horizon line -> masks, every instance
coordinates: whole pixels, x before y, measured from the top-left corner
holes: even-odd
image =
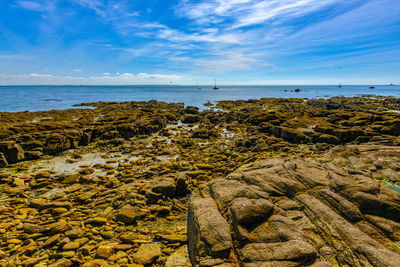
[[[0,87],[27,86],[25,87],[32,86],[72,86],[76,87],[91,86],[116,86],[114,87],[121,86],[215,86],[211,84],[9,84],[1,85],[0,83]],[[218,86],[338,86],[338,84],[218,84]],[[341,84],[341,86],[395,86],[399,84],[388,83],[386,84],[354,84],[348,83],[350,84]]]

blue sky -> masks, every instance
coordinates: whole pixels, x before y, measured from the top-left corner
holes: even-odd
[[[400,83],[400,0],[167,0],[128,0],[124,1],[104,0],[0,0],[0,84],[170,84],[209,84],[215,78],[222,84],[336,84],[340,82],[347,84],[375,84]]]

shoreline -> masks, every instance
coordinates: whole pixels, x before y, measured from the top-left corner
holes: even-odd
[[[370,263],[392,266],[400,258],[400,194],[396,191],[400,184],[400,113],[400,98],[340,97],[331,99],[269,98],[254,100],[222,101],[213,106],[218,110],[203,110],[182,104],[154,101],[115,103],[100,102],[88,103],[96,109],[78,109],[35,112],[0,113],[0,157],[4,165],[0,168],[0,214],[3,238],[0,242],[0,267],[4,262],[35,266],[85,266],[137,264],[155,266],[199,265],[204,266],[236,266],[241,263],[254,266],[282,261],[289,266],[325,266]],[[255,251],[275,251],[260,257]],[[345,247],[346,257],[342,257],[340,249]]]
[[[162,87],[144,86],[136,86],[132,87],[116,86],[111,88],[102,86],[94,87],[65,86],[51,87],[14,87],[7,89],[2,89],[3,96],[0,100],[0,107],[5,111],[11,112],[16,111],[40,111],[56,109],[68,109],[79,103],[86,102],[113,101],[117,102],[130,101],[148,101],[154,99],[159,101],[172,102],[182,102],[189,106],[196,106],[202,109],[204,103],[225,100],[259,99],[264,97],[275,98],[328,98],[338,96],[355,97],[361,94],[370,94],[392,96],[399,96],[400,86],[378,86],[374,89],[368,89],[369,86],[349,86],[342,88],[335,86],[223,86],[218,90],[213,90],[212,87],[180,86],[166,86]],[[95,92],[91,89],[96,89]]]

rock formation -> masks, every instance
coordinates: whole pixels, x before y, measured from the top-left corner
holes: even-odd
[[[400,149],[391,147],[363,146],[365,147],[352,147],[332,152],[327,157],[320,159],[273,159],[258,161],[240,168],[223,179],[212,180],[190,198],[188,214],[188,231],[190,258],[193,265],[202,265],[206,261],[223,259],[226,264],[241,264],[245,266],[396,266],[400,263],[400,254],[396,242],[400,242],[400,195],[388,185],[377,181],[374,173],[364,167],[378,167],[381,160],[389,166],[384,170],[389,179],[399,179],[397,161],[400,155]],[[344,152],[348,153],[347,158],[341,156]],[[364,168],[354,169],[357,165]]]

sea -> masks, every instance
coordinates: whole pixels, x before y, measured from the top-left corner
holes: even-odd
[[[188,106],[196,106],[201,109],[205,109],[204,103],[209,102],[214,103],[221,100],[243,100],[265,98],[271,97],[276,98],[328,98],[336,96],[355,96],[365,94],[400,97],[400,85],[374,85],[373,89],[368,85],[344,85],[340,88],[336,85],[314,85],[310,86],[300,85],[271,85],[261,86],[237,85],[233,86],[221,85],[218,90],[213,90],[213,86],[209,85],[184,86],[176,85],[136,85],[134,86],[0,86],[0,111],[7,112],[30,111],[43,111],[55,109],[62,109],[77,108],[72,105],[88,102],[107,101],[114,101],[118,102],[129,101],[142,101],[155,100],[169,102],[181,102]],[[295,89],[300,89],[300,92],[296,92]]]

